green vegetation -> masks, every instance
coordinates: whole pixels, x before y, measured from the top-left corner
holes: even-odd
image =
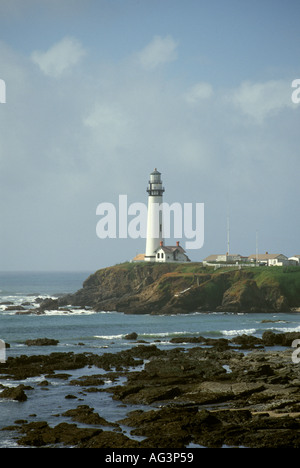
[[[187,263],[177,264],[176,267],[175,271],[177,271],[179,273],[186,273],[190,274],[203,273],[208,271],[209,270],[213,270],[213,268],[211,267],[203,267],[203,264],[199,262],[195,262],[191,263]]]
[[[283,294],[287,299],[290,305],[290,306],[294,306],[299,305],[300,301],[300,267],[289,266],[291,267],[275,267],[255,268],[254,274],[254,278],[259,288],[270,286],[278,286]]]
[[[293,297],[300,294],[300,267],[292,266],[256,267],[246,267],[241,269],[232,267],[223,267],[215,270],[213,266],[205,266],[200,262],[182,263],[178,264],[174,263],[154,263],[142,262],[140,263],[127,262],[116,265],[114,268],[118,268],[122,270],[128,270],[128,271],[151,268],[153,270],[160,270],[164,273],[168,272],[175,276],[183,276],[209,274],[215,277],[230,273],[233,283],[242,276],[248,279],[254,279],[258,287],[271,286],[280,286],[287,295]]]

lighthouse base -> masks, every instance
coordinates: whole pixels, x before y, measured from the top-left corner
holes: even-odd
[[[165,262],[172,263],[182,263],[191,261],[187,255],[185,251],[179,244],[179,242],[176,243],[176,246],[164,246],[162,241],[160,247],[155,250],[152,255],[139,254],[131,261],[136,262],[148,262],[167,263]]]
[[[156,260],[156,256],[155,255],[151,256],[146,256],[145,254],[144,259],[144,261],[153,262],[157,261]]]

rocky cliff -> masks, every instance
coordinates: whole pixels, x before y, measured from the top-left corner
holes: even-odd
[[[300,269],[279,267],[235,269],[231,268],[215,270],[211,267],[203,267],[201,263],[177,264],[126,263],[99,270],[86,279],[82,288],[74,294],[59,298],[56,305],[61,307],[68,305],[84,307],[91,307],[97,311],[118,311],[130,314],[164,314],[191,313],[197,311],[265,312],[287,312],[292,308],[300,306]],[[49,304],[41,304],[41,308],[49,307]]]

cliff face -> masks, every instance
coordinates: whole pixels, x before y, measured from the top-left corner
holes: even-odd
[[[300,306],[300,269],[294,272],[288,271],[290,277],[284,276],[285,271],[281,271],[279,276],[279,267],[270,268],[252,268],[239,270],[225,269],[215,271],[211,268],[203,268],[201,263],[181,264],[168,264],[126,263],[99,270],[88,278],[83,284],[83,288],[72,295],[65,296],[59,299],[59,305],[89,306],[98,311],[118,311],[130,314],[164,314],[187,313],[198,311],[264,312],[289,311],[291,307]],[[289,294],[288,283],[287,279],[292,280],[293,288],[293,294]]]

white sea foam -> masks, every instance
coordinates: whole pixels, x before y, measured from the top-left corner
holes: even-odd
[[[3,385],[3,388],[13,388],[17,386],[17,384],[14,380],[14,382],[12,382],[8,380],[0,379],[0,384]]]
[[[199,333],[195,333],[184,331],[180,331],[176,332],[165,332],[149,333],[145,333],[139,334],[140,337],[147,338],[166,338],[178,336],[178,335],[181,336],[187,335],[186,336],[196,335]]]
[[[300,326],[296,326],[298,327],[281,327],[283,328],[277,327],[268,327],[268,331],[269,330],[277,331],[281,333],[294,332],[300,332]]]
[[[244,335],[242,334],[250,335],[254,334],[256,331],[255,327],[250,329],[246,329],[234,330],[223,330],[222,333],[223,335],[227,336]]]
[[[109,340],[115,339],[119,339],[124,337],[125,335],[120,334],[118,335],[95,335],[94,338]]]
[[[95,314],[96,312],[92,310],[80,309],[71,309],[69,310],[46,310],[44,311],[44,315],[52,316],[63,315],[88,315]]]
[[[13,438],[11,439],[4,439],[0,441],[0,448],[21,448]],[[14,434],[13,430],[12,433]]]
[[[1,315],[15,315],[16,311],[5,311],[4,309],[0,309],[1,313]]]
[[[151,339],[160,338],[170,338],[172,337],[185,335],[189,336],[193,335],[197,335],[197,333],[192,334],[194,333],[184,331],[181,331],[177,332],[166,332],[146,333],[142,333],[138,334],[139,339],[140,338],[147,338]],[[116,335],[99,335],[93,336],[96,338],[109,340],[110,339],[120,339],[125,337],[127,335],[123,334],[120,334]]]

